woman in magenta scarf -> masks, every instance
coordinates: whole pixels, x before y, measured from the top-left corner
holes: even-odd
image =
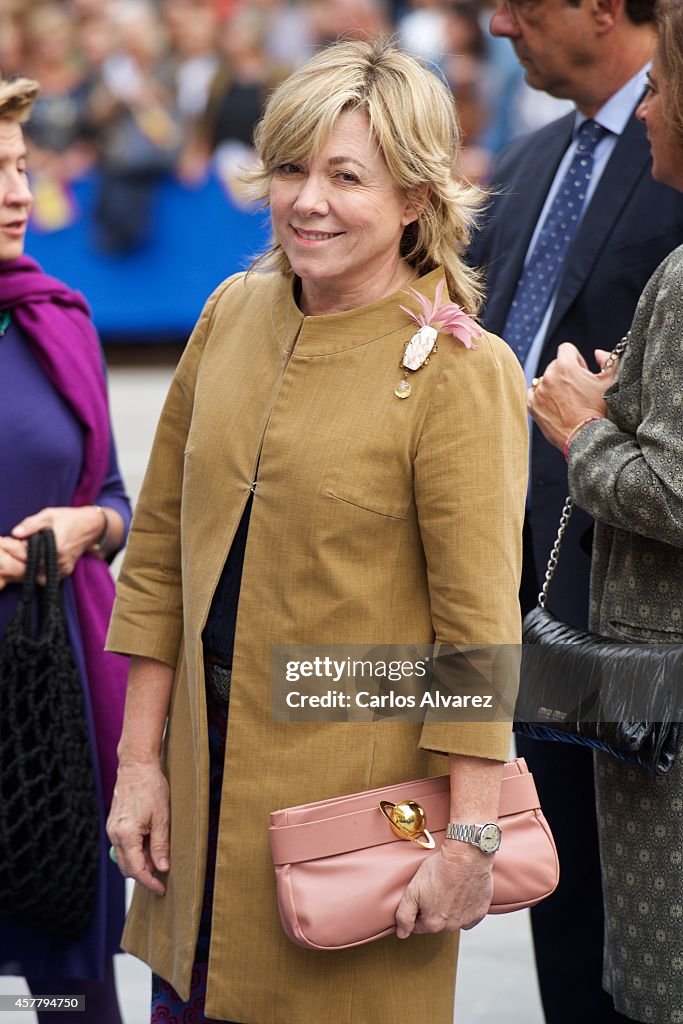
[[[37,84],[24,78],[10,83],[0,80],[0,379],[2,383],[0,418],[0,639],[16,606],[26,563],[26,537],[48,526],[55,532],[69,636],[82,679],[103,818],[112,796],[117,741],[121,726],[126,673],[125,660],[102,651],[113,598],[113,582],[106,562],[123,546],[130,519],[130,506],[119,474],[110,423],[102,354],[85,300],[23,255],[24,237],[32,200],[26,173],[26,156],[22,128],[38,92]],[[20,922],[0,919],[0,974],[25,976],[34,995],[85,993],[86,1011],[72,1015],[78,1023],[121,1024],[112,971],[124,914],[124,892],[120,878],[107,859],[103,827],[97,911],[87,932],[78,940],[65,940]],[[61,1012],[60,1024],[70,1024],[70,1012]]]

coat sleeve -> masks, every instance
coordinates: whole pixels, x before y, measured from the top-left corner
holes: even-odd
[[[218,299],[236,278],[230,278],[219,287],[208,300],[179,363],[161,414],[140,495],[134,514],[127,547],[117,586],[117,594],[106,646],[108,650],[125,654],[145,656],[175,666],[183,631],[181,556],[181,501],[186,443],[192,416],[196,378]]]
[[[641,379],[630,383],[640,392],[641,418],[635,434],[624,431],[608,419],[594,421],[583,427],[572,441],[569,451],[569,484],[572,497],[597,520],[617,528],[683,548],[683,352],[680,327],[683,317],[683,251],[678,250],[662,264],[645,289],[634,318],[631,335],[633,345],[643,338],[644,348]]]
[[[528,471],[528,435],[525,380],[518,362],[505,342],[485,334],[475,352],[464,350],[450,351],[422,430],[415,462],[415,491],[421,535],[426,558],[433,627],[437,645],[484,645],[507,663],[507,696],[513,699],[517,689],[521,621],[518,595],[522,553],[522,529]],[[430,750],[506,760],[512,727],[510,721],[424,723],[420,746]],[[449,339],[441,344],[439,354],[453,341]]]

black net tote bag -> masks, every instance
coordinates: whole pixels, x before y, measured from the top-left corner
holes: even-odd
[[[20,601],[0,643],[0,916],[24,922],[69,939],[82,936],[92,919],[97,895],[100,828],[95,780],[81,683],[67,633],[58,574],[55,538],[51,529],[29,537],[27,566]],[[46,585],[38,585],[37,576],[43,572]]]

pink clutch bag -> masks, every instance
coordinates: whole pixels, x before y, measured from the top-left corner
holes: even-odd
[[[424,812],[424,825],[439,847],[444,840],[449,817],[449,778],[447,774],[274,811],[270,817],[269,833],[275,870],[278,905],[284,931],[293,942],[308,949],[327,950],[347,948],[385,937],[395,931],[395,914],[403,892],[425,857],[434,852],[395,834],[379,803],[415,802]],[[503,913],[532,906],[553,893],[559,881],[559,863],[552,834],[541,810],[534,780],[522,758],[504,765],[498,822],[502,833],[501,845],[495,856],[493,872],[494,894],[489,913]]]

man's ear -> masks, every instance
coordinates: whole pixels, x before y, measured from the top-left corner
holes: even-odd
[[[605,34],[613,30],[620,21],[625,15],[625,0],[582,0],[589,3],[598,34]]]
[[[418,186],[410,191],[406,197],[406,203],[404,212],[403,227],[418,220],[426,205],[431,194],[431,190],[427,184]]]

